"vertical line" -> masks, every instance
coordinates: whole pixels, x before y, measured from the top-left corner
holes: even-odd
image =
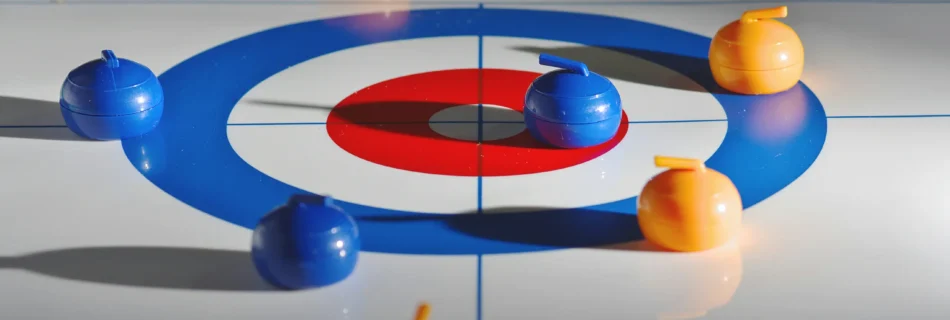
[[[483,161],[482,147],[483,137],[483,50],[483,35],[479,31],[478,40],[478,93],[477,91],[478,107],[477,132],[478,132],[477,155],[477,214],[481,214],[483,210],[482,205],[483,199],[483,179],[482,175]],[[482,254],[477,255],[476,296],[476,320],[482,320]],[[484,4],[479,2],[478,9],[480,10],[484,9]],[[480,19],[477,23],[483,23]]]
[[[477,291],[476,316],[476,320],[482,320],[482,256],[480,253],[477,257]]]
[[[478,190],[477,213],[482,213],[482,153],[483,131],[483,126],[484,122],[483,117],[483,90],[484,86],[483,81],[483,37],[479,32],[478,39],[478,66],[477,95],[478,105],[477,128],[477,136],[478,140],[477,147],[477,152],[478,156],[477,161],[477,166],[478,174],[477,178]],[[480,10],[484,8],[483,4],[479,3],[478,9]]]
[[[483,117],[483,37],[480,33],[478,36],[478,115],[477,119],[478,125],[478,141],[480,145],[483,140],[483,133],[482,129]]]

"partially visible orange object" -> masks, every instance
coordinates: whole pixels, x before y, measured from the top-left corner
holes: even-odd
[[[804,50],[801,40],[795,31],[787,25],[774,19],[787,17],[787,6],[746,11],[740,18],[721,28],[712,40],[709,51],[709,62],[713,77],[720,86],[736,93],[757,95],[762,94],[771,94],[785,91],[797,84],[801,77],[804,65]]]
[[[423,303],[418,306],[416,314],[414,320],[428,320],[430,312],[430,307],[427,303]]]
[[[740,232],[743,208],[739,192],[728,177],[712,169],[706,167],[701,160],[657,156],[654,161],[658,167],[666,167],[670,169],[653,177],[644,187],[638,199],[638,221],[642,232],[647,240],[667,249],[686,252],[707,250],[722,245],[736,236]]]

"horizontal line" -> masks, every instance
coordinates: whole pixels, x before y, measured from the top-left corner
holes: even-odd
[[[402,125],[425,124],[476,124],[479,122],[474,120],[472,121],[406,121],[384,122],[358,122],[340,123],[342,124],[365,125]],[[228,126],[262,126],[285,125],[326,125],[326,122],[279,122],[277,123],[229,123]],[[508,124],[515,124],[524,123],[521,121],[483,121],[483,123]]]
[[[825,116],[829,119],[860,119],[913,118],[941,118],[950,117],[950,114],[912,114],[910,115],[855,115]],[[479,121],[397,121],[395,122],[357,122],[351,123],[356,125],[419,124],[475,124]],[[228,123],[227,126],[280,126],[303,125],[326,125],[326,122],[276,122],[270,123],[264,122],[262,123]],[[719,122],[728,121],[725,119],[697,119],[693,120],[661,120],[629,121],[628,124],[653,124],[676,123],[711,122]],[[0,125],[0,129],[42,128],[66,128],[66,125]],[[483,121],[483,123],[493,123],[497,124],[512,123],[510,124],[522,123],[522,121]]]
[[[840,116],[827,116],[828,119],[877,119],[900,118],[945,118],[950,117],[950,114],[920,114],[916,115],[862,115]],[[477,124],[477,121],[408,121],[404,122],[362,122],[350,123],[356,125],[399,125],[422,124]],[[326,122],[263,122],[261,123],[229,123],[228,126],[294,126],[317,125],[326,125]],[[724,122],[728,119],[696,119],[694,120],[657,120],[629,121],[628,124],[658,124],[683,123]],[[40,128],[66,128],[66,125],[0,125],[0,129],[17,129]],[[483,121],[483,123],[490,124],[514,124],[523,123],[520,121]]]
[[[677,123],[688,123],[711,122],[721,122],[728,121],[725,119],[699,119],[695,120],[664,120],[642,121],[629,121],[628,124],[656,124]]]
[[[937,4],[950,3],[950,1],[944,0],[937,0],[933,1],[921,0],[916,1],[908,0],[796,0],[769,0],[747,1],[740,0],[726,1],[703,1],[618,1],[614,2],[610,1],[586,2],[581,1],[563,2],[541,2],[523,1],[501,2],[487,2],[486,5],[533,5],[546,6],[567,5],[571,6],[576,5],[593,5],[608,6],[612,5],[619,6],[654,5],[661,6],[665,5],[672,6],[703,5],[753,4],[768,4],[777,3],[785,5],[790,4],[818,3],[833,4],[845,3],[860,4]]]
[[[348,124],[361,125],[400,125],[423,124],[477,124],[477,121],[434,121],[430,122],[422,121],[408,121],[406,122],[353,122]],[[227,126],[281,126],[304,125],[326,125],[326,122],[283,122],[281,123],[231,123]],[[629,121],[628,124],[651,124],[674,123],[712,122],[723,122],[727,120],[723,119],[700,119],[698,120],[667,120],[645,121]],[[522,121],[492,121],[482,121],[482,123],[489,124],[522,124]]]
[[[600,5],[604,6],[617,5],[666,5],[673,6],[698,5],[749,4],[779,3],[784,4],[820,3],[833,4],[841,3],[864,4],[941,4],[950,3],[948,0],[935,0],[931,1],[923,0],[803,0],[764,0],[754,1],[732,0],[718,1],[684,0],[682,1],[598,1],[594,2],[574,1],[555,2],[549,1],[498,1],[480,2],[486,5],[525,5],[548,6]],[[189,1],[155,0],[125,0],[51,1],[34,1],[23,0],[19,1],[0,1],[0,5],[84,5],[107,4],[190,5],[224,4],[231,5],[350,5],[354,4],[375,5],[392,5],[392,1],[359,1],[331,0],[327,1],[287,0],[255,0],[249,1],[227,0],[193,0]],[[415,5],[470,5],[480,3],[476,1],[428,1],[423,0],[410,2]]]
[[[28,128],[26,129],[35,128],[67,128],[67,126],[65,125],[0,125],[0,129],[15,129]]]
[[[312,125],[325,125],[327,122],[277,122],[275,123],[228,123],[227,126],[291,126]]]
[[[832,119],[862,119],[885,118],[935,118],[950,117],[950,114],[931,114],[929,115],[862,115],[840,116],[827,116],[827,118]]]
[[[476,124],[478,121],[396,121],[394,122],[356,122],[340,123],[343,124],[366,125],[399,125],[422,124]],[[279,122],[269,123],[265,122],[263,123],[229,123],[228,126],[284,126],[307,125],[326,125],[328,122]]]

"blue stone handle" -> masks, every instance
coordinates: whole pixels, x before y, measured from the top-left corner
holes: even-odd
[[[119,67],[119,61],[115,54],[114,54],[112,50],[103,50],[102,53],[102,58],[106,63],[109,68],[115,68]]]
[[[584,76],[589,76],[589,71],[588,67],[584,63],[560,57],[542,53],[539,58],[539,63],[542,65],[565,69],[575,73],[581,74]]]

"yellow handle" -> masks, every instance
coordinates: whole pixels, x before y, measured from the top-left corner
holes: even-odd
[[[427,320],[429,316],[430,311],[430,307],[428,304],[424,303],[420,305],[419,304],[415,318],[415,320]]]
[[[696,159],[682,158],[662,156],[655,156],[655,165],[658,167],[664,167],[672,169],[679,169],[696,170],[701,171],[705,170],[705,164],[701,161]]]
[[[764,19],[785,18],[788,12],[787,6],[778,6],[780,7],[767,8],[751,10],[744,12],[739,20],[744,23],[749,23]]]

